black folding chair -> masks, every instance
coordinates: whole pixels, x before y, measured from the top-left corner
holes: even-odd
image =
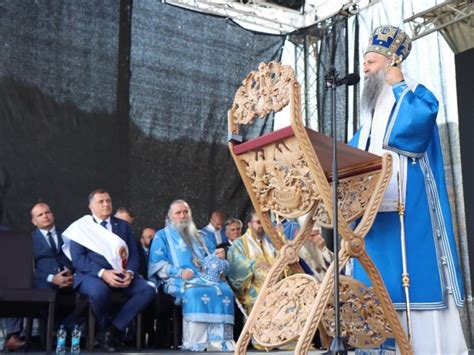
[[[94,312],[87,296],[79,294],[78,299],[79,304],[87,303],[87,336],[86,340],[87,342],[86,346],[88,352],[92,352],[94,348],[95,338],[95,325],[96,321]],[[140,313],[135,317],[136,329],[136,350],[141,352],[142,344],[142,314]],[[127,300],[123,293],[116,291],[118,292],[112,292],[111,300],[113,307],[120,306],[124,304]]]
[[[26,347],[28,347],[31,329],[28,329],[32,318],[40,318],[47,313],[46,342],[46,351],[51,353],[52,347],[54,318],[54,314],[56,298],[56,291],[47,289],[37,289],[33,288],[33,259],[31,234],[22,232],[0,232],[0,317],[26,317],[31,320],[27,322],[26,337]]]
[[[158,287],[158,292],[155,303],[156,326],[157,330],[155,334],[155,346],[160,345],[164,345],[171,348],[178,349],[181,343],[182,333],[182,308],[174,304],[174,298],[164,292],[162,284]]]

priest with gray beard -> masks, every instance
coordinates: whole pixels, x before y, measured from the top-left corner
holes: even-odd
[[[190,208],[185,200],[177,200],[171,203],[168,214],[167,227],[157,232],[151,244],[148,268],[148,277],[158,285],[163,284],[164,291],[174,297],[176,304],[182,306],[183,312],[183,349],[194,351],[234,351],[233,331],[234,317],[234,298],[232,290],[224,280],[229,267],[223,249],[218,249],[213,252],[213,246],[200,233],[193,222]]]
[[[402,323],[408,330],[406,313],[409,303],[411,311],[412,346],[415,354],[467,354],[467,348],[462,329],[459,312],[464,303],[464,291],[451,218],[450,204],[445,183],[444,166],[436,117],[438,112],[438,101],[432,92],[422,85],[406,79],[400,67],[411,51],[411,40],[403,30],[393,26],[378,26],[371,36],[364,57],[364,73],[366,77],[361,103],[361,127],[349,144],[379,155],[390,153],[393,159],[392,176],[373,226],[365,238],[366,250],[380,272],[395,307],[398,311]],[[355,261],[353,276],[367,285],[372,286],[362,265]],[[406,257],[409,279],[409,298],[406,297],[402,284],[403,265],[401,260]],[[384,343],[382,351],[395,350],[394,343]],[[373,352],[363,351],[363,354],[380,354],[382,350],[378,349]],[[401,238],[406,242],[403,250]],[[401,234],[403,225],[405,233]]]

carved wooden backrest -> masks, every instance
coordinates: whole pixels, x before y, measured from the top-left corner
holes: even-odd
[[[332,201],[330,197],[331,164],[332,152],[332,142],[330,138],[303,126],[301,118],[300,97],[300,88],[292,68],[275,62],[259,64],[259,70],[250,72],[236,93],[229,115],[229,128],[232,134],[239,135],[241,125],[249,125],[258,117],[264,117],[270,113],[277,112],[290,104],[291,127],[287,127],[244,143],[232,147],[233,151],[238,157],[257,197],[262,212],[272,211],[278,215],[287,218],[295,218],[307,214],[315,204],[319,206],[314,217],[318,219],[318,224],[325,227],[331,227]],[[344,222],[350,223],[361,216],[375,187],[375,179],[370,178],[381,169],[381,158],[340,143],[339,148],[339,205]]]
[[[348,279],[341,281],[343,310],[346,314],[343,318],[342,330],[353,346],[366,347],[379,345],[392,331],[404,353],[410,354],[410,347],[378,271],[365,251],[363,239],[373,223],[391,174],[391,156],[387,154],[382,158],[342,144],[338,148],[338,160],[341,179],[338,186],[339,232],[343,240],[338,265],[330,264],[328,273],[321,284],[303,273],[297,262],[299,250],[316,222],[322,226],[332,228],[333,211],[332,207],[331,168],[332,140],[302,125],[300,89],[292,68],[275,62],[260,63],[258,71],[250,72],[236,93],[233,104],[228,113],[229,134],[236,139],[229,142],[230,151],[265,231],[280,252],[278,258],[268,275],[237,344],[236,354],[244,354],[251,337],[263,346],[272,347],[283,345],[296,338],[298,342],[295,353],[306,354],[317,328],[322,322],[327,330],[333,329],[334,309],[329,299],[334,288],[333,280],[329,275],[336,266],[340,271],[351,257],[359,258],[374,286],[374,291],[367,289],[358,281]],[[256,119],[281,110],[289,105],[291,126],[245,142],[239,142],[240,126],[251,124]],[[295,239],[285,245],[285,239],[275,231],[269,216],[270,210],[281,217],[292,218],[308,215]],[[281,280],[281,276],[288,264],[296,274]],[[357,218],[361,219],[354,231],[348,225]]]
[[[229,112],[229,125],[231,133],[237,134],[240,132],[239,125],[245,125],[250,124],[258,117],[264,117],[272,112],[278,112],[288,105],[290,97],[290,90],[291,86],[295,81],[295,75],[293,69],[289,66],[281,65],[277,62],[273,62],[267,63],[260,63],[258,70],[249,73],[243,83],[236,92],[232,106]]]

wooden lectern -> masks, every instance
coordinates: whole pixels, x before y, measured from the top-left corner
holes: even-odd
[[[327,228],[332,228],[333,208],[331,180],[332,139],[303,126],[301,118],[300,86],[291,67],[271,62],[260,64],[258,71],[250,72],[236,93],[233,104],[228,114],[230,136],[229,149],[256,211],[261,220],[265,231],[279,251],[279,256],[269,273],[238,341],[235,354],[245,354],[250,338],[263,347],[275,348],[297,340],[295,354],[307,354],[317,327],[323,327],[330,336],[334,334],[334,309],[331,298],[334,288],[334,261],[329,267],[323,282],[319,284],[314,278],[301,272],[298,263],[299,250],[309,235],[315,223]],[[411,346],[398,318],[380,274],[365,250],[364,239],[374,220],[391,176],[391,157],[388,153],[380,157],[338,142],[338,160],[339,174],[338,197],[339,232],[342,238],[338,269],[342,269],[351,257],[358,259],[367,272],[374,287],[369,288],[357,281],[347,277],[340,277],[341,332],[350,345],[360,348],[370,348],[382,344],[387,337],[394,337],[403,354],[412,354]],[[277,112],[290,104],[291,126],[256,138],[246,142],[240,142],[240,126],[250,124],[258,117],[264,117],[272,112]],[[306,215],[305,221],[294,240],[287,244],[271,223],[270,212],[284,218],[294,218]],[[285,279],[280,278],[288,265],[295,273]],[[353,231],[348,225],[356,219],[360,220]]]

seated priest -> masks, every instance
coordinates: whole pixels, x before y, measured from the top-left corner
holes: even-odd
[[[256,301],[256,300],[267,275],[271,268],[276,258],[276,250],[270,240],[266,235],[260,220],[256,212],[251,212],[246,233],[234,241],[232,245],[228,250],[227,259],[230,265],[228,279],[239,300],[245,308],[248,315]]]
[[[324,238],[322,237],[320,228],[315,225],[310,235],[301,248],[299,252],[300,260],[304,260],[305,264],[309,267],[311,272],[309,272],[318,282],[322,282],[326,274],[327,270],[333,259],[333,254],[326,246]]]
[[[325,240],[321,234],[321,229],[318,225],[314,225],[310,235],[301,247],[299,253],[300,258],[299,263],[305,273],[313,276],[318,282],[322,282],[326,274],[326,272],[333,259],[333,254],[326,246]],[[284,220],[277,224],[277,228],[280,228],[280,233],[284,234],[285,240],[290,241],[294,240],[300,230],[300,226],[297,222],[289,220]]]
[[[225,233],[225,229],[223,228],[224,224],[224,213],[218,210],[212,212],[209,222],[209,224],[201,229],[201,232],[216,249],[217,244],[218,245],[227,241],[227,237]]]
[[[189,206],[184,200],[177,200],[171,203],[168,214],[168,225],[156,234],[151,244],[148,268],[149,279],[154,281],[158,286],[162,282],[164,291],[175,298],[175,303],[182,306],[183,312],[183,349],[193,351],[234,351],[233,329],[234,319],[234,297],[231,289],[225,281],[225,274],[228,269],[228,264],[224,257],[224,249],[218,249],[212,254],[213,247],[207,239],[201,235],[194,224]]]

